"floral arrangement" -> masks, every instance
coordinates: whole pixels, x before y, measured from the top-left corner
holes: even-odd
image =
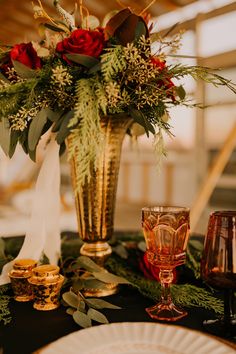
[[[0,45],[0,144],[7,155],[12,156],[18,142],[31,159],[35,160],[37,146],[42,135],[49,131],[55,134],[55,139],[61,146],[60,152],[65,151],[65,141],[69,134],[76,136],[75,143],[70,147],[69,158],[76,152],[83,166],[81,170],[81,183],[90,173],[91,165],[102,147],[103,137],[100,127],[100,117],[121,114],[125,114],[132,117],[134,122],[143,127],[147,135],[154,134],[157,151],[162,151],[162,130],[170,134],[170,126],[168,122],[168,112],[171,107],[180,105],[195,106],[187,98],[183,86],[177,83],[185,76],[190,75],[195,79],[200,78],[215,85],[226,85],[236,93],[235,85],[206,68],[179,64],[168,64],[167,59],[179,48],[181,35],[177,35],[170,41],[166,35],[162,37],[157,33],[151,33],[153,27],[147,21],[146,11],[136,15],[128,8],[108,14],[101,25],[94,16],[89,15],[80,0],[79,13],[70,14],[61,7],[58,0],[53,0],[59,19],[51,18],[44,9],[42,3],[38,0],[38,4],[33,6],[35,19],[44,19],[39,26],[40,40],[36,42],[21,43],[10,46]],[[155,53],[152,52],[152,47],[155,42]]]

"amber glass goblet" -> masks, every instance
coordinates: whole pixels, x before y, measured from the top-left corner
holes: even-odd
[[[142,227],[147,247],[147,257],[149,262],[159,268],[159,275],[161,286],[161,301],[156,305],[146,309],[151,318],[164,321],[175,321],[187,315],[187,312],[175,306],[171,298],[170,287],[173,280],[173,269],[185,262],[186,249],[189,233],[189,209],[180,207],[163,207],[147,207],[142,209]]]
[[[205,282],[214,288],[224,292],[224,316],[215,320],[207,320],[203,322],[204,326],[210,333],[226,337],[232,337],[236,336],[236,317],[234,313],[234,293],[236,290],[236,211],[215,211],[210,216],[208,226],[207,234],[205,239],[203,255],[201,265],[202,278],[206,281]]]

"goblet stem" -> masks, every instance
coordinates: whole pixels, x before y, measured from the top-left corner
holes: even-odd
[[[161,303],[167,305],[173,302],[172,301],[170,290],[170,286],[173,280],[173,273],[172,269],[167,269],[169,270],[164,269],[160,269],[159,276],[161,284]]]

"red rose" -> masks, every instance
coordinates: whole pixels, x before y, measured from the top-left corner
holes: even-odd
[[[61,54],[63,59],[69,63],[72,63],[67,59],[65,54],[81,54],[91,56],[97,58],[101,53],[105,45],[105,41],[104,34],[102,30],[93,30],[77,29],[72,32],[70,37],[66,38],[62,41],[57,44],[56,51]]]
[[[145,252],[140,260],[139,265],[140,270],[143,272],[144,276],[148,279],[155,280],[159,281],[159,269],[158,267],[153,265],[149,262],[147,257],[147,253]]]
[[[32,69],[40,69],[42,66],[41,61],[37,54],[37,53],[33,47],[31,42],[27,43],[16,44],[10,51],[10,56],[11,60],[14,60],[19,62]]]

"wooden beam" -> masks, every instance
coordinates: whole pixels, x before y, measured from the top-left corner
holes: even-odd
[[[230,131],[221,150],[219,152],[208,174],[199,191],[191,209],[191,230],[194,231],[203,211],[204,210],[213,191],[229,159],[236,144],[236,123]]]
[[[233,2],[233,3],[226,5],[217,9],[212,10],[207,13],[201,13],[202,19],[206,20],[209,19],[222,15],[226,14],[233,11],[236,11],[236,2]],[[195,18],[181,22],[172,32],[172,34],[175,34],[179,32],[180,30],[181,29],[190,30],[195,28],[195,23],[197,15],[197,13]],[[167,27],[161,31],[160,32],[162,35],[172,27],[172,25],[170,26],[169,27],[167,23]]]
[[[205,66],[217,69],[219,66],[219,62],[221,68],[226,68],[235,67],[236,65],[236,50],[233,50],[225,53],[221,53],[210,57],[205,58],[201,58],[200,64],[204,66]]]

